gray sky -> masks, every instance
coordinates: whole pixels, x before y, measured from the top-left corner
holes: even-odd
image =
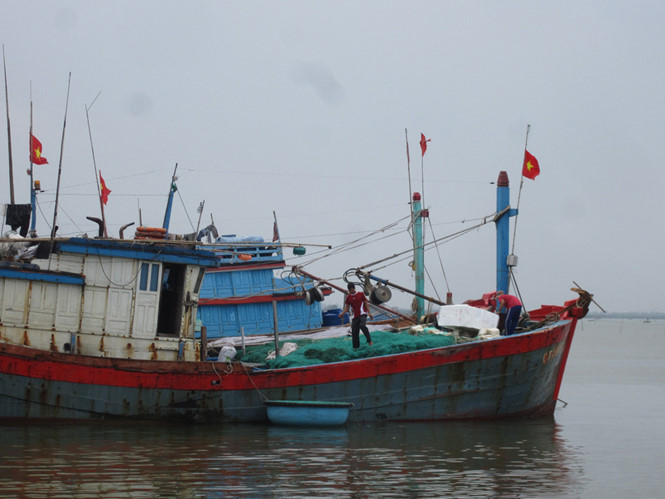
[[[140,205],[144,225],[161,226],[172,170],[178,162],[178,194],[171,223],[172,232],[193,232],[199,203],[205,199],[204,226],[212,216],[221,233],[272,237],[272,210],[276,212],[283,241],[339,246],[408,216],[409,191],[404,139],[408,128],[413,189],[422,189],[420,132],[432,139],[423,162],[425,205],[430,208],[433,235],[439,238],[468,227],[495,211],[495,182],[501,169],[509,172],[512,205],[516,207],[527,124],[531,124],[528,148],[540,161],[541,175],[522,188],[515,246],[518,284],[528,309],[572,298],[572,280],[589,290],[607,311],[664,311],[662,292],[664,280],[662,217],[665,186],[662,145],[665,134],[665,3],[658,1],[509,1],[348,1],[183,2],[167,1],[2,1],[0,35],[5,47],[17,202],[29,202],[28,140],[31,87],[34,129],[50,165],[34,167],[42,186],[37,232],[46,236],[52,221],[69,71],[71,87],[62,161],[62,182],[58,221],[61,236],[96,232],[86,215],[100,216],[85,108],[101,93],[89,112],[97,164],[112,192],[106,210],[110,233],[137,219]],[[458,302],[495,289],[493,223],[438,247],[452,293]],[[310,263],[305,270],[325,278],[340,277],[344,271],[410,248],[403,221],[380,242]],[[413,277],[405,260],[376,273],[406,287]],[[429,272],[442,297],[446,293],[438,254],[432,250],[427,256]],[[289,264],[305,263],[322,255],[312,246],[304,258],[288,257]],[[0,141],[0,163],[7,172],[7,142],[5,133]],[[8,174],[0,184],[0,202],[9,202]],[[406,305],[411,299],[396,293],[393,304]]]

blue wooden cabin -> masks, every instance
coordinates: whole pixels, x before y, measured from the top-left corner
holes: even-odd
[[[208,340],[241,335],[241,327],[245,336],[274,333],[275,322],[279,333],[321,327],[323,321],[320,301],[312,300],[310,305],[305,301],[304,292],[317,284],[310,280],[297,279],[292,274],[277,278],[276,271],[288,273],[281,246],[268,243],[257,237],[241,239],[231,236],[221,236],[209,249],[213,249],[222,261],[221,266],[207,269],[201,288],[198,312],[198,317],[206,328]]]

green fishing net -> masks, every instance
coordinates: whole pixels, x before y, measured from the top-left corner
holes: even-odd
[[[305,366],[352,360],[441,347],[453,345],[456,341],[454,335],[438,334],[426,331],[414,334],[406,330],[396,332],[386,331],[371,331],[373,345],[369,347],[363,334],[360,332],[360,347],[354,350],[352,346],[352,338],[348,336],[316,340],[308,339],[287,341],[297,345],[297,349],[287,355],[272,359],[266,360],[269,353],[274,350],[274,343],[252,346],[248,346],[244,354],[239,350],[236,359],[248,363],[262,364],[269,368],[281,368]],[[279,342],[280,350],[286,342]]]

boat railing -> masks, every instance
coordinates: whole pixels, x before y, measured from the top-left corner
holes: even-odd
[[[278,245],[266,244],[267,245],[252,243],[235,243],[231,244],[221,243],[222,244],[215,243],[211,245],[206,245],[206,249],[212,250],[224,263],[254,263],[277,262],[282,262],[284,259],[282,248]]]

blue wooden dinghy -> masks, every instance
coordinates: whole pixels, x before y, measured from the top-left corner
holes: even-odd
[[[345,424],[349,415],[349,410],[354,404],[347,402],[313,401],[287,400],[268,400],[264,402],[267,408],[267,412],[270,422],[277,425],[290,426],[336,426]]]

